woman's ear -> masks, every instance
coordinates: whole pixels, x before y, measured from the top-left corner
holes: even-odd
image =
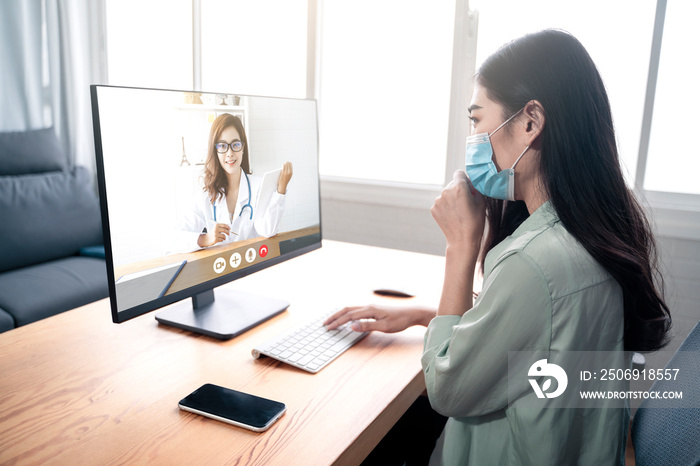
[[[525,117],[525,130],[524,137],[525,135],[527,145],[534,146],[536,140],[541,133],[544,127],[546,119],[544,109],[540,102],[536,100],[531,100],[524,106],[523,114]]]

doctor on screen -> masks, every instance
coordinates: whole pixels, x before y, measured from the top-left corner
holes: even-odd
[[[284,212],[287,186],[292,176],[292,164],[288,162],[284,163],[279,178],[276,192],[274,192],[265,212],[254,212],[262,179],[250,174],[249,156],[245,131],[239,118],[230,114],[222,114],[214,121],[210,130],[206,162],[203,177],[204,186],[201,198],[197,200],[194,210],[181,227],[185,230],[199,233],[197,245],[203,248],[262,236],[271,237],[278,233],[281,219]]]

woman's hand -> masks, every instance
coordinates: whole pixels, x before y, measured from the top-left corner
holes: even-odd
[[[370,306],[361,306],[347,307],[329,317],[323,324],[328,330],[332,330],[350,321],[355,321],[351,326],[352,330],[359,332],[374,331],[379,331],[387,333],[396,333],[414,325],[422,325],[427,326],[437,312],[433,309],[414,307],[407,307],[399,308],[384,306],[368,305]],[[361,321],[361,319],[374,319]]]
[[[291,162],[285,162],[282,167],[282,169],[278,181],[278,190],[277,188],[278,193],[283,195],[286,194],[286,190],[289,182],[293,174],[293,168]]]
[[[485,204],[484,197],[473,187],[464,170],[457,170],[454,174],[453,179],[443,190],[431,209],[431,213],[441,229],[447,241],[447,245],[464,245],[478,248],[484,231],[485,219]]]
[[[474,274],[485,223],[485,202],[483,196],[474,189],[464,170],[457,170],[454,175],[453,179],[443,190],[431,209],[431,213],[445,235],[447,246],[443,289],[437,315],[453,315],[460,316],[473,306],[473,286]]]
[[[200,235],[197,242],[200,247],[208,247],[224,241],[230,233],[230,226],[225,224],[217,223],[214,228],[214,231],[203,234]]]

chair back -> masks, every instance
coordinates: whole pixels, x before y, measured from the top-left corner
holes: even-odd
[[[676,466],[691,465],[700,465],[700,321],[694,328],[667,365],[666,369],[678,369],[676,380],[658,380],[651,387],[651,392],[682,392],[682,399],[668,400],[647,399],[641,405],[635,414],[632,426],[632,437],[635,453],[636,465],[672,465]]]

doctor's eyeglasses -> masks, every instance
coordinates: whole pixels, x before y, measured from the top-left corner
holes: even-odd
[[[244,146],[243,141],[235,140],[229,144],[225,142],[218,142],[215,146],[218,153],[226,153],[230,147],[233,152],[240,152]]]

